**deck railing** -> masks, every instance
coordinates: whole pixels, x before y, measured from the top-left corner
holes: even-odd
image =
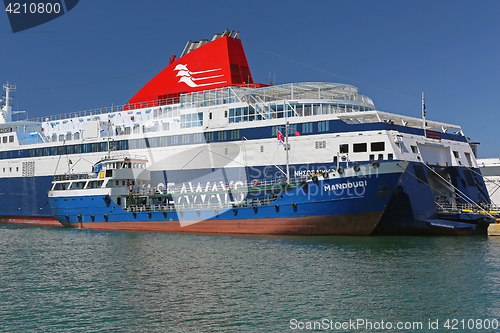
[[[500,213],[500,207],[493,204],[486,204],[482,203],[478,204],[467,203],[469,204],[453,203],[436,203],[437,211],[445,213],[481,213],[496,214]]]

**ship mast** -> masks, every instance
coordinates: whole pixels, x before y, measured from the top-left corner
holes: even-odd
[[[110,157],[111,150],[110,147],[110,128],[111,122],[110,124],[110,119],[108,119],[108,124],[107,133],[108,139],[107,137],[108,144],[107,146],[108,150],[108,154],[107,158],[109,161]]]
[[[289,123],[287,118],[286,122],[285,131],[285,141],[286,159],[286,181],[288,185],[290,181],[289,168],[289,152],[288,135]]]
[[[424,92],[422,92],[422,126],[424,133],[424,139],[426,136],[426,109],[424,96]]]
[[[10,101],[12,97],[10,97],[10,92],[12,91],[16,91],[16,86],[14,85],[9,84],[9,82],[6,82],[8,83],[3,85],[3,89],[6,91],[5,98],[5,105],[2,111],[3,120],[7,123],[12,121],[12,106],[10,105]],[[1,118],[0,121],[1,123]]]

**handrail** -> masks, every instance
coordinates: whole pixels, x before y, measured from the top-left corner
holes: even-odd
[[[149,203],[143,204],[132,204],[121,207],[128,212],[140,212],[163,211],[175,211],[179,212],[187,210],[195,211],[193,210],[226,209],[234,209],[240,207],[260,206],[269,204],[273,202],[278,198],[274,195],[258,199],[259,200],[251,199],[247,199],[239,202],[237,201],[220,202],[214,203],[210,202],[206,203],[174,204],[153,204]]]
[[[479,213],[500,214],[500,207],[493,204],[482,204],[478,205],[470,203],[465,204],[459,203],[451,203],[447,202],[441,203],[437,202],[436,207],[438,212],[453,213]]]
[[[373,102],[369,97],[357,94],[357,89],[348,93],[346,89],[347,85],[328,83],[309,83],[296,83],[292,85],[288,84],[272,86],[261,88],[254,84],[239,85],[197,92],[186,93],[179,96],[166,99],[159,99],[121,105],[114,105],[107,107],[93,109],[27,119],[26,121],[40,122],[54,121],[87,116],[96,116],[109,113],[124,111],[131,111],[139,109],[160,107],[178,105],[181,109],[190,108],[193,106],[209,106],[211,100],[228,99],[221,104],[226,104],[234,98],[240,102],[243,95],[250,95],[264,103],[281,100],[306,99],[337,99],[347,101],[354,101],[369,105],[374,107]],[[213,97],[202,101],[194,100],[198,96],[205,96]],[[227,96],[217,97],[221,90],[228,94]]]

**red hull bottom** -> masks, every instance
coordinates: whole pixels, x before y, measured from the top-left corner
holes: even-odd
[[[149,231],[172,232],[202,233],[247,234],[290,235],[370,235],[377,225],[383,212],[360,213],[345,215],[282,218],[231,220],[217,219],[198,221],[193,221],[193,224],[187,221],[182,221],[185,226],[183,228],[178,221],[154,221],[120,222],[73,223],[69,226],[85,229],[111,230]]]
[[[29,225],[33,225],[54,226],[61,226],[61,225],[56,219],[52,218],[41,218],[19,217],[0,217],[0,223],[18,224]]]

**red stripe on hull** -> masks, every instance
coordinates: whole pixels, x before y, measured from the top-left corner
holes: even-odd
[[[56,219],[52,218],[41,218],[19,217],[0,217],[0,223],[18,224],[29,225],[33,225],[54,226],[61,226],[61,225]]]
[[[86,229],[112,230],[154,231],[169,232],[206,233],[245,234],[306,235],[370,235],[378,223],[383,212],[360,213],[345,215],[282,218],[260,219],[224,220],[208,220],[197,222],[193,224],[181,227],[179,221],[156,221],[118,222],[74,223],[70,226]]]

